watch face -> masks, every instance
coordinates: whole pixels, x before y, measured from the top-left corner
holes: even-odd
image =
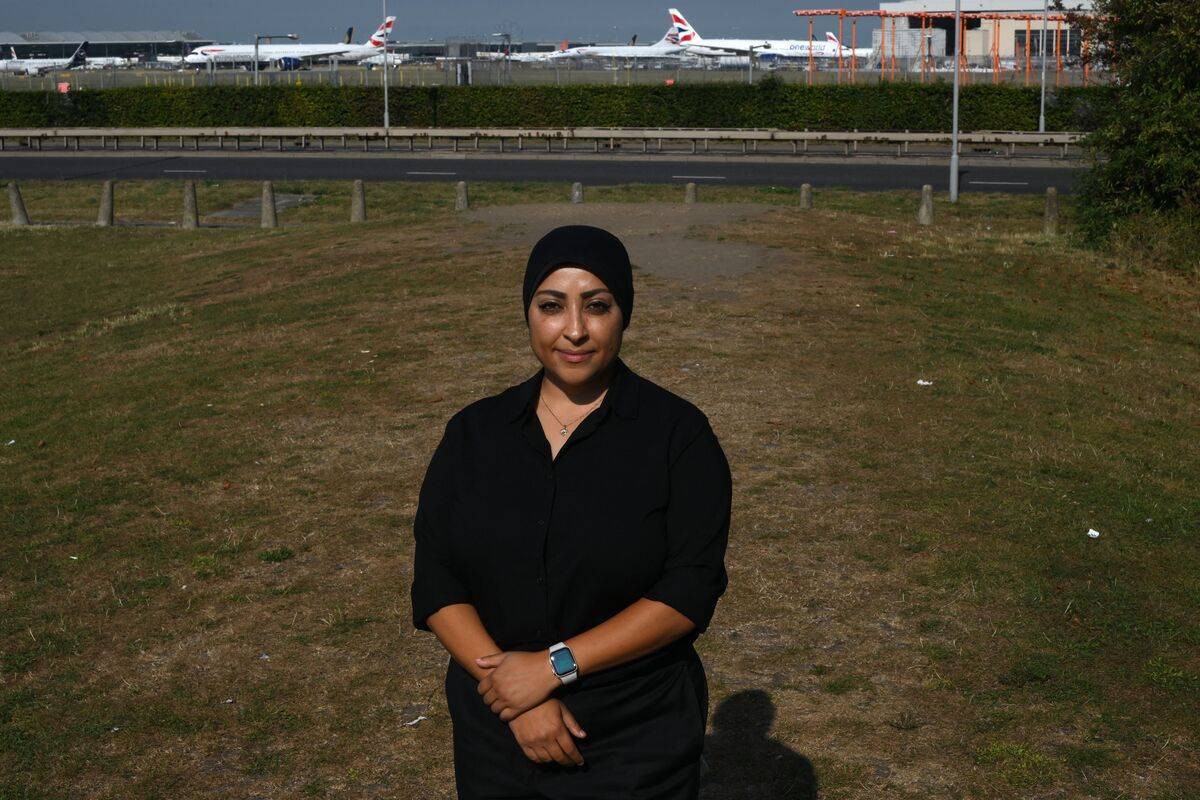
[[[572,655],[568,649],[559,649],[553,653],[550,657],[553,668],[556,674],[560,676],[568,674],[574,670],[576,665]]]

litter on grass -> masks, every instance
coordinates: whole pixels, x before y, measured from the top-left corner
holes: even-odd
[[[1100,532],[1094,529],[1088,529],[1087,534],[1089,537],[1094,539],[1099,538]]]
[[[421,715],[414,719],[405,723],[404,722],[405,726],[413,726],[417,725],[421,721],[427,719],[426,715]]]
[[[922,379],[917,379],[917,385],[922,386],[933,386],[933,381]]]

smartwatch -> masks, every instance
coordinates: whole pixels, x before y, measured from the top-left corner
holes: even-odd
[[[549,647],[549,662],[555,674],[564,685],[575,680],[578,675],[578,668],[570,648],[563,642],[559,642]]]

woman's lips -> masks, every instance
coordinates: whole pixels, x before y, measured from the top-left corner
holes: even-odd
[[[566,351],[556,349],[556,352],[561,358],[569,363],[581,363],[587,360],[593,355],[595,351],[589,351],[578,353],[573,353]]]

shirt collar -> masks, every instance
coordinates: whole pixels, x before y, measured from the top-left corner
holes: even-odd
[[[614,374],[605,398],[602,404],[609,404],[618,416],[628,419],[636,418],[638,410],[638,391],[640,378],[618,355]],[[506,419],[516,421],[526,414],[537,398],[545,371],[544,365],[533,375],[521,383],[510,388],[503,399]]]

